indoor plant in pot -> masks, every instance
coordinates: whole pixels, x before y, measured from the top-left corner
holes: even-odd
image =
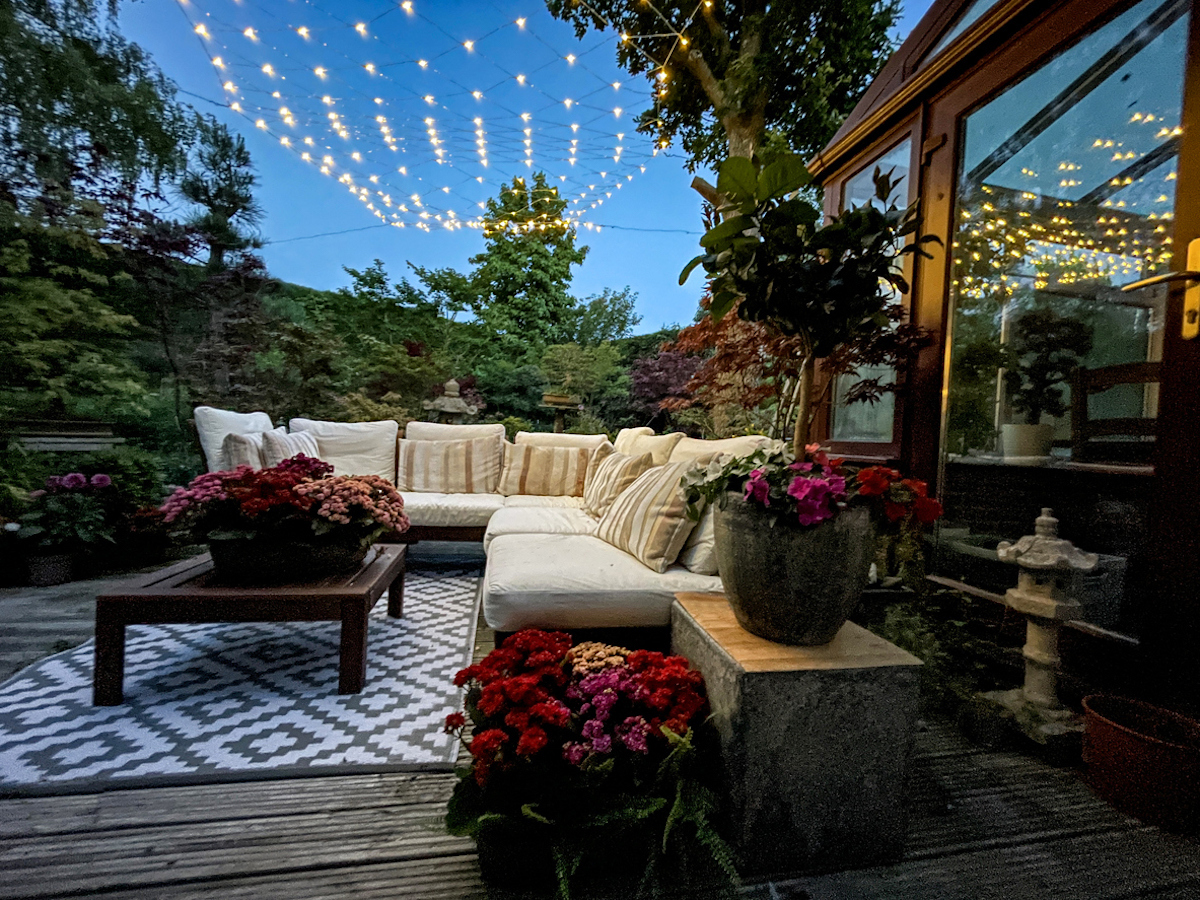
[[[713,828],[717,796],[710,782],[715,770],[704,722],[707,708],[702,678],[683,658],[590,642],[573,647],[569,634],[525,630],[512,635],[480,662],[459,672],[454,682],[466,687],[465,710],[447,716],[446,731],[461,736],[472,761],[462,769],[447,811],[447,830],[476,839],[484,881],[526,895],[555,889],[562,898],[590,887],[601,896],[674,896],[735,894],[736,874],[729,849]]]
[[[719,457],[685,475],[683,481],[693,517],[704,502],[715,504],[715,551],[726,594],[740,624],[753,634],[786,644],[817,645],[831,641],[859,603],[872,563],[881,560],[903,573],[920,576],[922,529],[942,515],[941,503],[929,497],[925,483],[879,465],[852,471],[811,444],[798,460],[786,449],[763,448],[745,457]]]
[[[114,530],[108,519],[105,494],[113,491],[111,478],[106,474],[98,473],[89,478],[78,472],[47,478],[44,488],[30,493],[31,506],[20,518],[21,527],[17,533],[29,549],[27,560],[30,583],[36,586],[46,586],[68,582],[72,579],[76,557],[87,547],[99,543],[115,543]]]
[[[1005,349],[1006,368],[1004,378],[1010,404],[1015,413],[1024,414],[1025,422],[1003,424],[1001,428],[1002,453],[1007,459],[1049,456],[1054,434],[1054,424],[1042,422],[1043,413],[1058,418],[1069,409],[1063,391],[1073,372],[1092,348],[1093,332],[1091,326],[1046,307],[1027,310],[1013,324],[1013,339]]]
[[[209,545],[217,575],[232,583],[264,583],[300,580],[334,573],[361,562],[373,541],[386,532],[402,532],[409,528],[401,497],[389,482],[378,476],[332,476],[332,465],[300,454],[273,467],[257,470],[242,465],[235,470],[205,473],[171,495],[162,507],[166,523]]]
[[[742,458],[683,478],[694,501],[702,495],[717,502],[714,517],[718,566],[728,595],[744,627],[769,639],[811,644],[829,641],[852,610],[876,553],[869,511],[853,508],[861,490],[808,443],[814,412],[814,385],[818,358],[826,360],[825,372],[853,373],[866,362],[896,368],[895,385],[927,336],[905,322],[900,296],[908,289],[901,262],[937,237],[919,237],[916,206],[901,210],[890,200],[895,185],[888,172],[874,171],[877,203],[849,209],[822,226],[820,210],[800,194],[810,177],[798,157],[784,154],[761,165],[743,157],[729,157],[719,168],[720,220],[700,241],[706,252],[692,260],[681,275],[681,283],[697,265],[709,273],[710,314],[717,320],[731,312],[795,339],[799,360],[792,453]],[[925,484],[903,478],[888,468],[887,490],[933,513]],[[868,401],[889,388],[876,379],[864,379],[850,393]]]

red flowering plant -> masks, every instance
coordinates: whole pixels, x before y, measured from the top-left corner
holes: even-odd
[[[302,539],[331,534],[353,537],[365,546],[387,531],[403,532],[409,526],[401,497],[387,480],[377,476],[332,476],[333,465],[299,454],[273,467],[255,470],[248,466],[202,474],[169,496],[161,509],[166,523],[178,532],[186,532],[199,541],[252,537],[265,534]]]
[[[466,688],[465,711],[448,715],[445,730],[460,737],[471,759],[462,769],[447,813],[448,831],[477,839],[483,864],[494,846],[515,840],[542,849],[547,866],[551,860],[560,896],[568,897],[572,885],[619,870],[651,894],[669,880],[674,890],[687,883],[731,887],[737,882],[731,854],[711,823],[716,810],[704,723],[708,708],[702,678],[683,658],[591,642],[573,646],[569,634],[527,630],[514,634],[480,662],[459,672],[454,681]],[[621,848],[621,859],[614,859],[613,846]]]
[[[808,444],[799,460],[785,447],[765,447],[743,457],[720,456],[687,472],[681,482],[688,496],[689,514],[697,519],[705,503],[725,503],[731,492],[762,508],[770,517],[770,526],[815,527],[838,516],[842,510],[853,504],[870,504],[880,540],[879,567],[885,574],[893,573],[916,588],[921,586],[924,574],[922,544],[924,528],[942,516],[941,503],[928,496],[927,484],[880,465],[857,469],[845,465],[845,459],[832,458],[816,444]]]

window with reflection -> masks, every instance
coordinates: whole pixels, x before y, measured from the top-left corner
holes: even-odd
[[[1005,568],[982,565],[997,541],[1029,533],[1039,506],[1055,506],[1066,535],[1085,549],[1104,553],[1113,579],[1137,556],[1148,490],[1166,290],[1161,286],[1124,292],[1122,287],[1170,268],[1188,3],[1152,0],[1139,3],[963,119],[951,292],[950,375],[945,423],[943,492],[948,514],[938,543],[942,569],[1000,591],[1013,580]],[[1099,623],[1115,624],[1110,609]]]
[[[856,381],[865,378],[879,378],[884,385],[894,379],[894,370],[883,366],[862,366],[856,375],[839,376],[834,380],[830,422],[830,440],[843,442],[892,443],[895,417],[895,396],[889,393],[873,403],[862,402],[846,403],[847,393]],[[880,206],[873,177],[876,169],[890,174],[896,182],[893,198],[897,205],[905,207],[910,201],[911,140],[906,138],[860,169],[842,184],[842,210],[871,204]]]

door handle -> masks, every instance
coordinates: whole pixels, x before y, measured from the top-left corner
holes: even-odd
[[[1155,276],[1126,285],[1121,288],[1124,293],[1160,284],[1181,281],[1192,282],[1185,290],[1181,328],[1181,337],[1186,340],[1195,339],[1200,333],[1200,238],[1190,241],[1188,246],[1187,269]]]

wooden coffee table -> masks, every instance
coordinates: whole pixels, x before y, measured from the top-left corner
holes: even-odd
[[[341,621],[339,694],[359,693],[365,683],[368,613],[386,590],[388,594],[388,616],[399,618],[402,614],[406,545],[375,545],[356,570],[320,580],[290,584],[254,587],[222,585],[215,577],[208,553],[123,584],[117,592],[99,595],[96,600],[93,705],[109,706],[122,704],[126,625],[135,624]]]

